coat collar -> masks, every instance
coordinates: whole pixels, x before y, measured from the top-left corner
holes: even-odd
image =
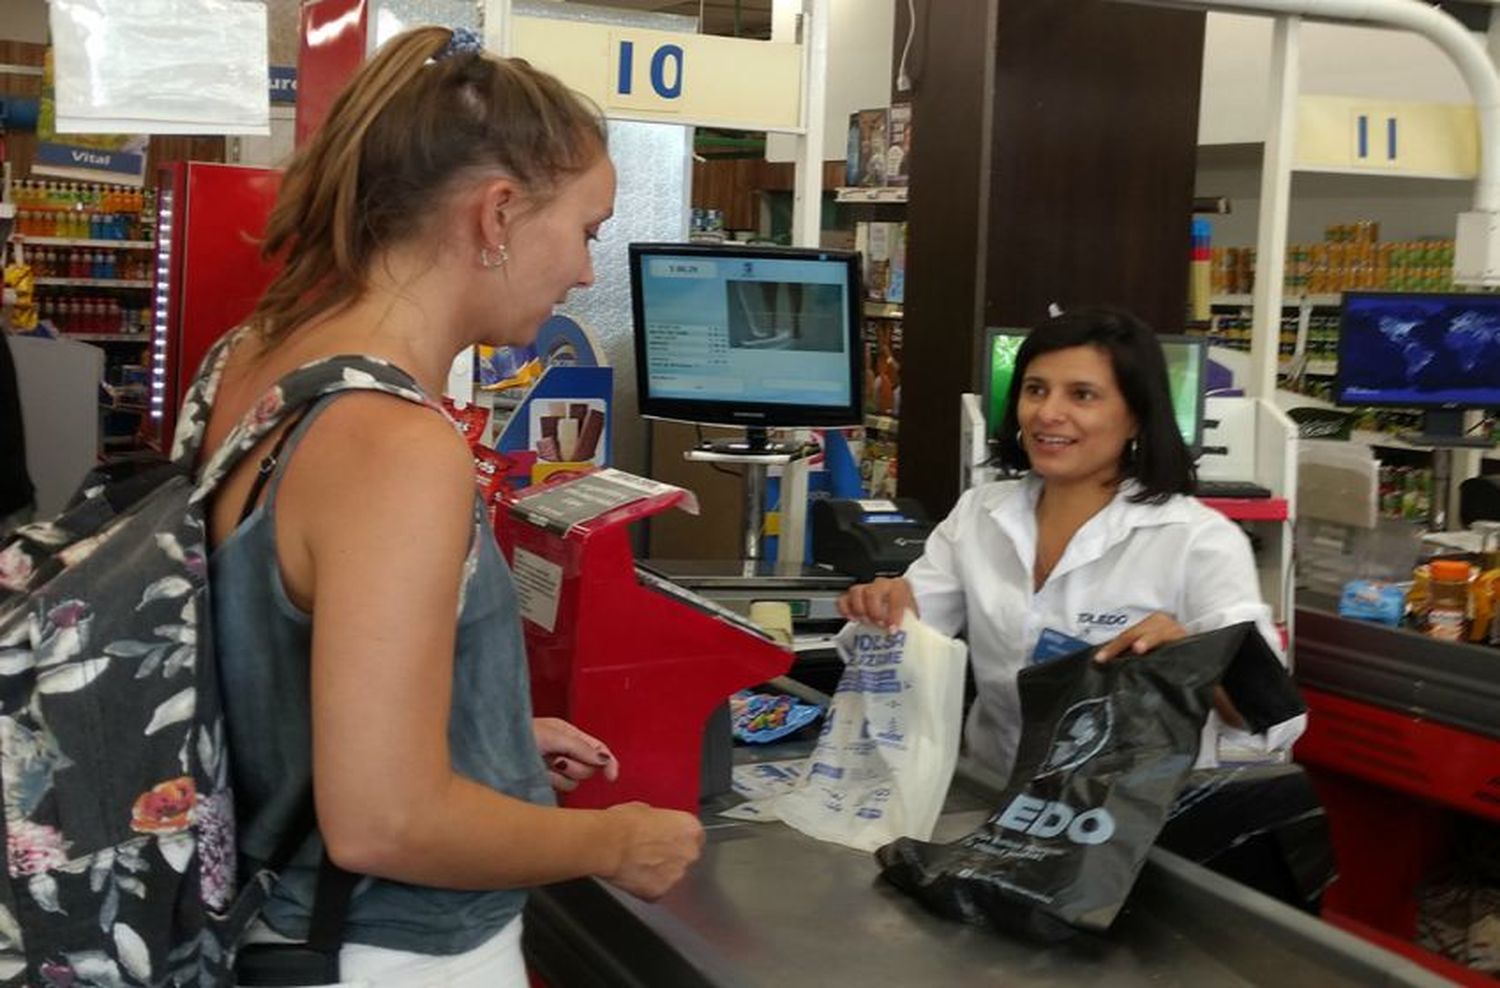
[[[1178,495],[1161,504],[1136,503],[1129,500],[1141,488],[1135,480],[1128,480],[1120,486],[1112,500],[1076,532],[1048,580],[1054,580],[1103,556],[1115,546],[1129,538],[1135,530],[1185,523],[1191,520],[1192,506],[1188,498]],[[1032,585],[1031,577],[1036,557],[1037,535],[1036,508],[1044,484],[1039,476],[1029,475],[1003,496],[989,512],[1014,546],[1023,570],[1028,574],[1028,590]]]

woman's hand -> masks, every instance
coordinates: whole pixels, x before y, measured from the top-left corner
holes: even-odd
[[[1142,655],[1161,645],[1187,637],[1188,633],[1174,618],[1162,612],[1156,612],[1124,631],[1097,651],[1094,656],[1095,662],[1106,663],[1112,661],[1123,655]]]
[[[547,767],[553,788],[560,792],[572,791],[580,782],[593,776],[602,769],[605,780],[614,782],[620,773],[618,763],[604,743],[563,720],[555,718],[533,718],[534,736]]]
[[[904,578],[879,578],[870,583],[853,586],[838,601],[839,611],[846,619],[879,626],[889,632],[897,630],[907,610],[917,615],[918,611],[911,587]]]
[[[1095,661],[1103,663],[1112,661],[1125,654],[1142,655],[1161,645],[1187,637],[1187,631],[1171,617],[1158,611],[1123,632],[1096,652]],[[1222,686],[1215,686],[1213,698],[1214,707],[1223,721],[1233,727],[1243,729],[1245,725],[1243,718],[1235,707]]]
[[[620,852],[615,867],[600,876],[613,885],[647,901],[659,899],[681,880],[700,855],[705,841],[705,834],[699,819],[685,812],[653,808],[639,801],[615,805],[604,811],[611,834],[619,840]]]

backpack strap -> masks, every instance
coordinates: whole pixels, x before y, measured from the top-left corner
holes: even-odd
[[[277,468],[287,445],[304,421],[306,421],[314,406],[308,405],[297,413],[292,421],[288,423],[271,450],[262,460],[249,490],[236,526],[244,525],[254,511],[260,497]]]
[[[365,390],[381,392],[431,408],[448,419],[441,405],[429,398],[408,374],[383,359],[360,355],[339,355],[309,363],[284,377],[264,393],[202,468],[190,504],[203,501],[263,438],[296,413],[325,396],[349,390]]]
[[[211,346],[201,362],[197,373],[184,398],[177,421],[170,458],[184,473],[191,474],[204,438],[210,408],[215,397],[229,353],[252,330],[247,326],[228,332]]]

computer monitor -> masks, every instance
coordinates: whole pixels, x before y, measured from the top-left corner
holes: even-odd
[[[1204,413],[1207,342],[1197,337],[1158,334],[1167,368],[1170,394],[1178,427],[1188,448],[1195,450],[1201,447]],[[985,354],[986,362],[984,405],[990,434],[994,435],[1001,425],[1012,381],[1017,353],[1029,330],[1009,328],[992,328],[987,331]]]
[[[705,424],[746,426],[753,446],[768,427],[843,427],[861,423],[861,281],[857,253],[846,251],[730,245],[638,243],[629,246],[639,404],[644,416]]]
[[[1344,294],[1339,338],[1335,396],[1337,404],[1351,406],[1386,406],[1453,410],[1500,407],[1500,296],[1477,294],[1435,294],[1359,292]]]

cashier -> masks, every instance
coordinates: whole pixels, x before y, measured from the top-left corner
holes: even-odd
[[[1231,521],[1191,497],[1193,461],[1175,422],[1163,352],[1150,327],[1123,310],[1075,309],[1035,327],[1019,350],[998,444],[999,464],[1027,474],[1022,480],[991,483],[969,490],[927,540],[924,553],[902,576],[853,587],[839,602],[844,616],[892,628],[909,609],[944,634],[967,637],[978,694],[965,725],[966,748],[979,762],[1005,778],[1011,771],[1021,724],[1016,675],[1029,664],[1094,645],[1099,662],[1139,655],[1178,638],[1250,620],[1280,657],[1281,639],[1263,600],[1248,538]],[[1251,736],[1221,690],[1205,729],[1198,767],[1215,766],[1220,735],[1255,751],[1288,747],[1306,725],[1302,716]]]

